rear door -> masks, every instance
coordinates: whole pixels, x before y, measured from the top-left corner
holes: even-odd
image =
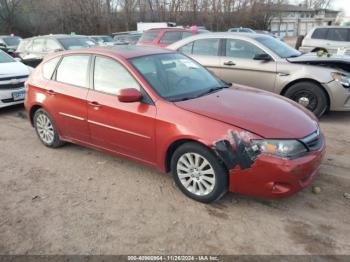
[[[221,57],[219,77],[224,80],[224,81],[263,89],[269,91],[274,91],[276,76],[276,61],[262,61],[254,60],[254,57],[259,54],[264,54],[265,52],[260,48],[254,44],[244,40],[236,39],[225,39],[223,47],[223,56]]]
[[[96,56],[94,60],[93,84],[94,89],[89,91],[87,100],[88,102],[88,120],[92,143],[105,149],[150,163],[155,163],[155,123],[156,109],[152,101],[146,99],[140,102],[126,103],[120,102],[117,97],[119,90],[126,88],[134,88],[142,91],[142,88],[129,71],[120,63],[114,59],[103,56]]]
[[[55,115],[55,119],[57,119],[60,127],[60,133],[68,139],[70,139],[85,142],[89,142],[90,138],[87,120],[87,105],[86,98],[88,93],[89,83],[89,77],[90,55],[84,54],[75,54],[73,55],[67,55],[62,58],[48,86],[47,94],[48,100],[46,103],[50,107],[50,111]]]
[[[221,59],[220,56],[220,52],[221,40],[218,38],[211,38],[207,39],[202,39],[196,40],[187,44],[178,50],[188,55],[205,67],[214,74],[219,77],[220,68],[220,63]]]

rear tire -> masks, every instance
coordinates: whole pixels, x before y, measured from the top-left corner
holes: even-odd
[[[219,199],[228,191],[228,176],[227,171],[223,165],[219,161],[216,155],[210,150],[204,146],[194,142],[190,142],[182,145],[174,152],[171,162],[171,171],[175,182],[179,189],[187,196],[197,201],[204,203],[209,203]]]
[[[60,140],[57,130],[57,129],[51,117],[47,111],[41,108],[34,113],[33,121],[36,132],[41,142],[46,146],[52,148],[56,148],[61,146],[65,143],[64,142]]]
[[[328,101],[327,96],[325,92],[318,84],[304,81],[305,82],[300,82],[293,85],[286,91],[284,95],[294,101],[302,105],[315,114],[317,117],[321,117],[326,111],[328,107]]]

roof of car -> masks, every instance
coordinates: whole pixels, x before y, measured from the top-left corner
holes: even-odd
[[[150,31],[190,31],[192,30],[183,28],[175,27],[165,27],[163,28],[154,28],[146,30],[145,32]]]
[[[126,59],[143,56],[159,54],[168,53],[172,53],[175,51],[156,47],[152,46],[109,46],[105,47],[94,47],[82,49],[80,49],[72,51],[65,51],[68,53],[82,53],[103,54],[114,54],[118,56],[122,57]]]
[[[62,34],[51,34],[47,35],[42,35],[34,36],[26,39],[33,39],[42,37],[49,38],[53,38],[57,39],[73,37],[88,37],[84,35],[78,35]]]

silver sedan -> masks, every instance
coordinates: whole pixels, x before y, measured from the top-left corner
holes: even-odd
[[[188,55],[211,71],[224,81],[252,87],[259,88],[285,96],[301,104],[320,117],[328,110],[337,111],[350,111],[350,59],[345,56],[341,57],[315,54],[303,54],[284,43],[270,36],[260,34],[217,33],[201,34],[186,38],[167,47],[182,52]]]

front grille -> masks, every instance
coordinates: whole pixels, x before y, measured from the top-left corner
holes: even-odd
[[[24,101],[24,99],[16,100],[12,99],[14,98],[10,98],[8,99],[4,99],[0,101],[4,103],[8,103],[17,102]]]
[[[314,151],[318,150],[322,147],[323,143],[323,137],[321,134],[319,129],[310,135],[300,140],[306,146],[309,151]]]
[[[14,79],[21,79],[26,78],[29,76],[27,75],[24,75],[20,76],[16,76],[6,77],[4,78],[0,77],[0,81],[6,81]]]
[[[14,89],[23,88],[24,86],[24,81],[19,83],[13,84],[0,84],[0,90],[9,89]]]

